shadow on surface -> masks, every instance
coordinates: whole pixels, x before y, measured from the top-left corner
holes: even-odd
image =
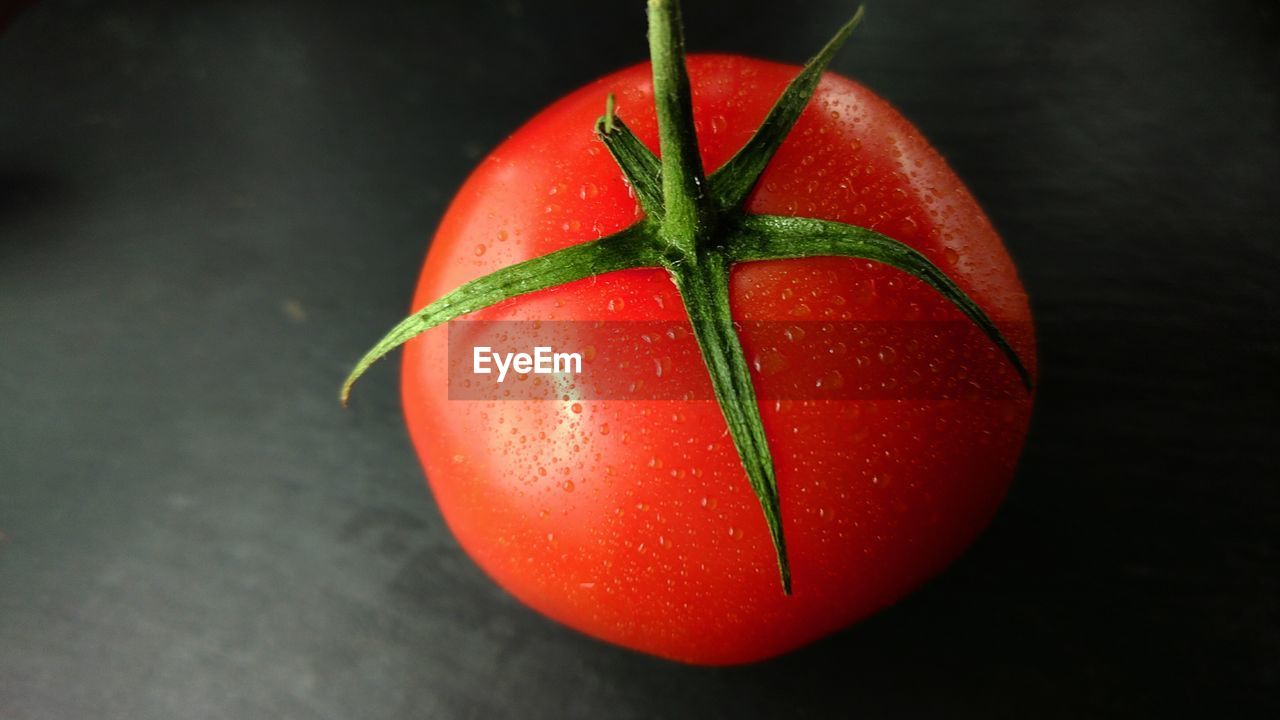
[[[0,230],[13,226],[25,219],[46,213],[52,208],[70,197],[70,188],[66,183],[50,174],[19,167],[0,168]],[[0,235],[0,251],[17,236]]]

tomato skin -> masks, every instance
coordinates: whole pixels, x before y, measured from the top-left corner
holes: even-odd
[[[896,399],[762,403],[761,411],[775,462],[795,592],[784,596],[763,518],[715,402],[592,400],[570,405],[544,401],[460,401],[447,399],[447,329],[437,328],[407,343],[403,363],[403,402],[409,430],[443,515],[462,546],[497,582],[528,605],[592,636],[659,656],[700,664],[733,664],[765,659],[808,643],[893,602],[949,564],[987,524],[1008,489],[1032,407],[1028,393],[979,394],[963,399]],[[917,131],[884,101],[851,80],[828,74],[747,204],[750,212],[811,216],[871,227],[915,247],[944,270],[989,313],[1034,373],[1035,345],[1025,294],[999,237],[963,185]],[[483,161],[459,191],[435,235],[412,305],[419,309],[460,284],[510,264],[623,229],[642,217],[615,164],[591,131],[608,92],[617,94],[619,114],[650,148],[658,147],[648,66],[644,64],[614,73],[561,99],[531,120]],[[937,293],[898,271],[850,259],[823,258],[742,264],[733,269],[732,300],[736,321],[847,318],[887,322],[964,319]],[[708,170],[718,167],[745,143],[798,68],[735,56],[695,55],[688,58],[701,151]],[[688,328],[681,301],[665,271],[631,269],[514,299],[469,316],[487,320],[662,320]],[[987,388],[1017,383],[1005,359],[982,346],[964,381]],[[791,356],[782,368],[758,367],[753,380],[762,397],[778,382],[808,382],[813,363]],[[895,348],[862,348],[850,336],[851,369],[862,359],[891,364]],[[749,360],[770,351],[746,330],[741,338]],[[625,371],[653,381],[653,363],[638,362]]]

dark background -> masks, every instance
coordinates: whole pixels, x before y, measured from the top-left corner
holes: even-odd
[[[383,366],[367,380],[351,412],[339,411],[335,389],[352,362],[405,308],[430,235],[452,193],[481,155],[559,94],[645,56],[642,2],[81,2],[46,0],[21,13],[0,44],[0,718],[937,717],[1264,716],[1276,711],[1280,658],[1277,370],[1280,365],[1280,23],[1275,2],[879,1],[835,65],[893,101],[948,157],[1000,228],[1033,299],[1042,349],[1041,397],[1016,485],[989,533],[951,570],[896,607],[814,646],[766,664],[721,670],[679,666],[598,643],[535,615],[497,589],[466,559],[442,524],[401,424],[394,372]],[[851,2],[693,2],[687,8],[690,47],[802,61],[850,14]]]

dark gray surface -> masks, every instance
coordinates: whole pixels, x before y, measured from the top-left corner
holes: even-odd
[[[1015,488],[993,527],[959,564],[898,607],[818,645],[770,663],[735,669],[686,668],[599,644],[538,617],[499,591],[463,556],[441,523],[402,427],[393,372],[384,367],[368,379],[352,412],[340,412],[333,397],[344,370],[405,307],[429,236],[451,193],[486,150],[561,92],[644,56],[641,3],[193,3],[44,1],[22,15],[0,47],[0,718],[819,717],[1068,717],[1190,715],[1262,716],[1277,710],[1277,397],[1280,243],[1280,29],[1274,2],[879,2],[835,68],[865,81],[899,106],[947,155],[1001,228],[1034,300],[1044,367],[1037,416]],[[689,3],[690,45],[800,61],[848,14],[848,2],[759,2]]]

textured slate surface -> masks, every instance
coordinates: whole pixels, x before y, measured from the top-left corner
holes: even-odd
[[[1277,602],[1277,392],[1280,244],[1280,19],[1272,2],[880,2],[836,66],[897,103],[947,155],[1001,228],[1033,297],[1042,349],[1042,394],[1018,481],[995,525],[959,564],[898,607],[818,645],[770,663],[737,669],[691,669],[604,646],[534,615],[494,587],[461,553],[441,523],[401,426],[393,372],[374,373],[352,412],[339,412],[333,394],[344,370],[405,305],[429,236],[452,191],[486,150],[557,95],[645,54],[640,2],[256,3],[44,2],[26,11],[0,40],[0,718],[24,718],[910,717],[1081,717],[1203,714],[1231,705],[1233,718],[1275,713],[1280,654]],[[689,2],[690,46],[801,61],[848,12],[848,2]]]

